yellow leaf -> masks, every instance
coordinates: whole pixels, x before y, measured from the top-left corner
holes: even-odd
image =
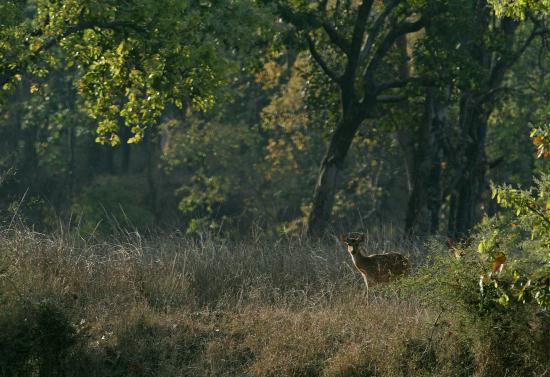
[[[118,135],[114,133],[112,133],[110,137],[110,142],[111,146],[115,146],[119,145],[120,141],[120,139]]]
[[[118,46],[116,50],[116,52],[120,55],[124,52],[125,46],[125,41],[123,40]]]
[[[130,144],[134,144],[139,142],[140,140],[141,142],[141,137],[140,135],[136,135],[132,137],[127,140],[127,143]]]

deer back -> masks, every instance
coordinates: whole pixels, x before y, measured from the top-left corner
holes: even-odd
[[[375,281],[386,282],[407,274],[410,272],[410,265],[407,259],[402,255],[398,253],[389,253],[387,254],[377,254],[366,256],[359,255],[354,258],[354,264],[360,271],[366,274],[368,279]]]

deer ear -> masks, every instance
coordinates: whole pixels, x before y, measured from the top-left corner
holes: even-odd
[[[347,243],[348,239],[348,238],[347,234],[342,234],[340,235],[340,239],[343,243]]]

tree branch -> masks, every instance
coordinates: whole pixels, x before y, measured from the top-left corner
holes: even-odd
[[[318,10],[322,12],[324,14],[326,13],[328,4],[328,0],[320,0],[319,3]]]
[[[500,87],[490,89],[490,90],[483,94],[473,99],[478,104],[480,104],[491,98],[497,93],[503,91],[512,91],[515,89],[507,86],[498,86]]]
[[[327,1],[321,1],[319,4],[317,9],[323,17],[319,17],[315,12],[309,11],[299,11],[293,10],[289,5],[278,4],[278,6],[281,16],[290,23],[295,26],[297,30],[306,31],[316,28],[322,27],[328,36],[331,42],[347,54],[349,49],[349,43],[336,29],[336,28],[325,19],[326,9],[328,5]]]
[[[495,94],[500,91],[511,90],[513,89],[505,86],[499,86],[507,70],[511,68],[521,57],[528,47],[537,36],[547,34],[547,30],[539,28],[537,25],[534,25],[532,30],[528,37],[520,47],[509,55],[500,57],[491,69],[489,80],[489,90],[475,99],[479,104],[488,100],[492,100]],[[518,25],[512,25],[515,26],[504,30],[509,34],[510,38]]]
[[[397,80],[392,80],[388,81],[376,86],[376,93],[378,94],[384,91],[389,89],[400,88],[404,87],[410,83],[416,83],[425,86],[433,85],[435,82],[435,80],[429,78],[423,77],[409,77],[409,78]]]
[[[405,101],[408,98],[402,95],[381,95],[376,97],[376,101],[380,103],[393,103]]]
[[[306,32],[305,36],[308,44],[309,50],[311,54],[314,59],[319,65],[326,75],[330,78],[336,83],[340,85],[341,79],[334,70],[328,67],[328,66],[317,50],[314,42]]]
[[[382,60],[393,45],[398,37],[402,35],[418,31],[424,27],[426,23],[425,19],[421,17],[421,18],[414,22],[404,21],[396,25],[386,36],[382,41],[373,56],[365,71],[365,78],[371,75],[378,67]]]
[[[363,0],[359,7],[357,17],[355,21],[349,53],[347,55],[347,61],[345,70],[343,76],[343,82],[347,86],[345,90],[349,92],[354,92],[352,83],[355,81],[357,69],[359,65],[359,55],[366,29],[367,20],[374,0]]]
[[[539,29],[535,24],[532,31],[521,47],[515,52],[512,55],[511,59],[507,62],[507,66],[508,68],[515,64],[516,61],[520,58],[531,43],[534,39],[535,37],[539,36],[543,36],[544,34],[548,34],[548,30],[546,29]]]
[[[353,32],[352,37],[351,48],[353,54],[359,54],[359,53],[366,29],[367,19],[370,13],[373,2],[373,0],[363,0],[360,6],[359,6],[357,18],[355,23]]]
[[[368,37],[366,42],[360,53],[359,60],[361,63],[367,58],[373,45],[374,41],[378,35],[382,26],[384,25],[386,18],[391,12],[398,4],[398,0],[394,0],[386,6],[382,12],[376,20],[373,25],[368,32]]]
[[[322,24],[323,29],[324,29],[332,43],[333,43],[343,51],[344,53],[349,54],[350,46],[349,42],[331,25],[327,22],[325,20]]]

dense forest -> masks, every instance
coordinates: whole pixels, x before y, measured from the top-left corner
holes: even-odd
[[[98,375],[413,376],[419,375],[463,376],[548,376],[548,159],[549,47],[548,0],[100,0],[1,0],[0,5],[0,355],[0,376]],[[411,258],[414,274],[397,285],[381,286],[374,297],[356,295],[361,286],[335,236],[344,232],[366,233],[366,254],[394,249]],[[359,318],[354,307],[368,305],[369,327],[345,327]],[[391,332],[390,343],[373,343],[360,335],[364,332]],[[221,321],[227,326],[222,338],[209,335]],[[318,328],[309,329],[308,310],[313,308]],[[103,345],[87,340],[118,333]],[[391,308],[397,304],[403,309],[403,325]],[[101,311],[130,318],[116,323]],[[16,338],[19,349],[6,353]],[[178,334],[170,332],[171,323],[178,323]],[[81,368],[88,363],[97,374]],[[288,328],[277,331],[277,320]],[[375,327],[385,317],[389,325]]]
[[[6,216],[15,210],[39,229],[56,226],[59,219],[71,218],[87,230],[99,227],[106,231],[115,224],[143,229],[161,224],[191,232],[211,230],[236,234],[257,226],[275,233],[304,231],[316,236],[329,226],[351,229],[389,224],[409,235],[447,234],[451,239],[463,239],[484,214],[495,214],[489,183],[530,186],[537,172],[546,171],[546,158],[538,161],[530,136],[547,138],[548,66],[547,13],[543,3],[519,11],[507,4],[470,1],[430,2],[314,2],[157,2],[100,2],[92,6],[82,2],[7,1],[2,6],[1,127],[2,159],[1,209]]]

